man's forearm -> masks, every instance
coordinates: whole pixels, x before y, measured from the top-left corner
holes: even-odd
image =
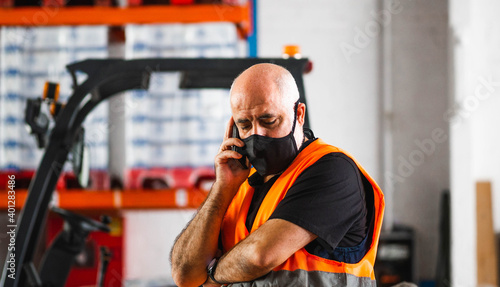
[[[171,255],[172,265],[172,274],[177,284],[181,286],[200,286],[206,279],[206,267],[211,260],[215,257],[218,248],[218,239],[222,220],[231,199],[225,196],[224,188],[215,183],[206,200],[194,218],[188,225],[178,238],[173,247]]]
[[[266,274],[272,270],[274,266],[266,264],[260,260],[259,252],[251,242],[245,242],[243,241],[222,257],[220,259],[218,263],[215,275],[215,279],[219,282],[226,283],[245,282],[254,280]]]
[[[317,236],[299,226],[285,220],[279,219],[271,219],[264,224],[235,246],[220,259],[214,276],[217,281],[224,283],[244,282],[254,280],[266,274],[284,262],[298,250],[309,243],[317,237]]]

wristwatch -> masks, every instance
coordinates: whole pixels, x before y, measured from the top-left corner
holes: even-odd
[[[224,283],[218,282],[214,277],[216,269],[218,262],[217,258],[214,258],[210,263],[207,268],[207,273],[211,280],[218,284],[223,285],[224,285]]]

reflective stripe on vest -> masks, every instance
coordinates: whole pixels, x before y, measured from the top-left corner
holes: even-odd
[[[271,272],[265,276],[251,282],[246,282],[229,284],[228,286],[235,287],[253,287],[298,286],[353,286],[372,287],[376,287],[376,282],[366,277],[357,277],[357,276],[345,273],[334,273],[318,271],[308,271],[299,269],[294,271],[280,270]]]
[[[326,154],[338,152],[345,154],[353,160],[361,172],[372,185],[374,194],[374,223],[370,248],[360,261],[352,264],[323,258],[310,254],[303,248],[299,250],[278,267],[262,278],[248,283],[231,284],[232,286],[302,286],[301,282],[310,282],[308,286],[371,286],[376,283],[373,269],[383,217],[384,205],[383,193],[376,183],[358,162],[345,151],[325,143],[320,138],[311,143],[299,153],[292,163],[279,177],[270,189],[259,208],[250,233],[254,231],[267,221],[279,203],[284,197],[299,175],[306,169]],[[225,253],[238,243],[249,235],[245,222],[253,195],[254,190],[246,180],[241,186],[227,210],[222,225],[222,245]],[[292,283],[297,281],[297,285]]]

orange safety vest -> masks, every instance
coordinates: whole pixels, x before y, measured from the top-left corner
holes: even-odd
[[[300,152],[289,167],[283,172],[269,190],[258,211],[250,233],[248,231],[245,224],[254,189],[248,184],[248,180],[243,183],[228,208],[224,217],[221,229],[223,251],[226,252],[266,222],[297,178],[302,172],[326,154],[338,152],[343,153],[350,157],[373,187],[374,209],[372,229],[367,232],[368,236],[372,234],[370,248],[359,262],[352,264],[323,258],[309,253],[303,248],[297,251],[283,263],[264,276],[251,282],[236,283],[229,286],[375,286],[374,266],[385,204],[383,193],[377,184],[357,161],[344,151],[336,147],[324,143],[321,139],[317,139]]]

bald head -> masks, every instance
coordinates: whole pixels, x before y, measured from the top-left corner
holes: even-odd
[[[299,99],[299,94],[297,86],[291,73],[281,66],[267,63],[252,66],[239,75],[233,83],[230,93],[230,99],[233,118],[244,138],[244,134],[248,135],[255,134],[268,135],[272,137],[280,137],[290,133],[294,119],[294,105]],[[265,125],[272,122],[276,120],[276,126],[270,127]],[[297,124],[302,126],[303,112]],[[301,103],[300,108],[302,112],[305,108]],[[247,126],[254,130],[247,129]]]
[[[231,96],[231,106],[236,105],[262,104],[267,101],[278,102],[288,108],[293,108],[294,103],[299,100],[299,94],[297,86],[293,77],[289,71],[278,65],[266,63],[257,64],[247,69],[236,78],[232,85],[230,94]]]

